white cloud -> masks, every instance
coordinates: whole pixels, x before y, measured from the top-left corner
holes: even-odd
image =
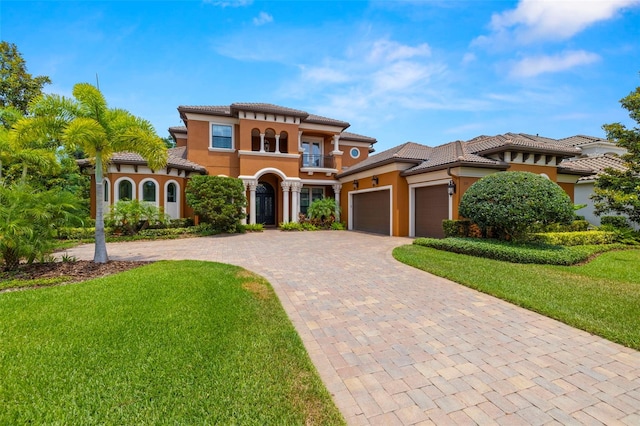
[[[253,2],[253,0],[203,0],[204,3],[208,3],[220,7],[224,8],[229,7],[243,7],[251,5]]]
[[[486,45],[497,42],[501,43],[513,41],[525,44],[541,40],[565,40],[582,31],[589,26],[598,22],[614,18],[621,10],[640,4],[640,0],[521,0],[516,8],[492,16],[490,27],[493,33],[488,36],[479,36],[473,44]]]
[[[578,66],[590,64],[599,60],[601,58],[596,54],[581,50],[566,52],[558,55],[548,56],[538,56],[525,58],[517,62],[510,71],[510,75],[514,77],[533,77],[545,73],[552,73],[565,71]]]
[[[394,61],[397,60],[410,59],[416,57],[427,57],[431,55],[431,50],[428,44],[424,43],[414,47],[414,46],[403,45],[393,41],[382,39],[374,42],[368,57],[369,61],[376,62]]]
[[[260,12],[260,14],[256,17],[253,20],[254,25],[259,26],[269,23],[273,22],[273,17],[269,14],[265,12]]]
[[[302,74],[302,78],[305,80],[317,83],[328,83],[332,84],[337,83],[343,83],[349,81],[351,77],[335,67],[327,66],[312,67],[308,68],[304,66],[301,66]]]

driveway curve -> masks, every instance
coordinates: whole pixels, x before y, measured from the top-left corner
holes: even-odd
[[[350,232],[267,232],[189,239],[108,244],[110,259],[117,260],[197,259],[235,264],[260,274],[270,281],[303,341],[324,382],[349,424],[411,425],[416,424],[535,424],[615,424],[640,425],[640,353],[481,293],[397,262],[391,255],[392,249],[412,240]],[[93,244],[67,250],[69,254],[81,259],[93,259]]]

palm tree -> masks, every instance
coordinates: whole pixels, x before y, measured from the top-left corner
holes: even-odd
[[[103,95],[97,88],[87,83],[79,83],[74,86],[72,94],[75,100],[55,95],[46,95],[38,99],[30,108],[32,115],[19,121],[13,128],[17,139],[37,140],[45,140],[59,143],[72,150],[80,149],[95,162],[96,204],[96,221],[94,263],[104,263],[108,262],[104,228],[104,212],[102,200],[104,199],[104,184],[103,167],[115,152],[125,151],[138,153],[146,160],[151,169],[158,169],[166,165],[167,151],[164,142],[155,132],[150,122],[135,116],[123,109],[109,108]]]

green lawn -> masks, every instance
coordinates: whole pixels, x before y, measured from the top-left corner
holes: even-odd
[[[395,249],[393,253],[395,258],[404,263],[500,298],[635,349],[640,349],[640,250],[613,251],[602,254],[587,264],[579,266],[564,266],[517,264],[447,252],[415,245],[407,245]]]
[[[113,276],[72,285],[0,294],[0,424],[301,424],[345,424],[319,378],[297,334],[268,283],[259,277],[237,267],[208,262],[183,261],[156,263]]]

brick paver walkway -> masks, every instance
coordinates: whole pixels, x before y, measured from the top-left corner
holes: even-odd
[[[268,231],[263,233],[193,239],[108,244],[111,260],[160,259],[199,259],[236,264],[262,275],[270,281],[301,337],[323,380],[349,424],[411,425],[416,424],[495,424],[514,425],[573,424],[640,425],[640,353],[499,300],[399,263],[390,256],[392,248],[412,240],[346,232],[320,232],[290,233]],[[93,245],[72,248],[68,253],[83,259],[92,259]]]

